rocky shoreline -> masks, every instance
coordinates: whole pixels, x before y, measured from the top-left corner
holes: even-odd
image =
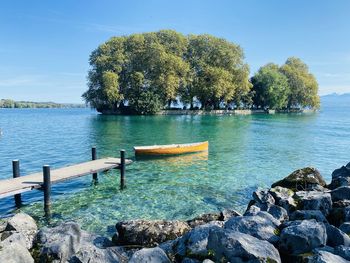
[[[297,170],[285,178],[273,184],[270,189],[259,189],[254,192],[244,215],[230,209],[217,213],[204,214],[188,221],[176,221],[156,220],[152,221],[140,220],[123,221],[116,224],[116,233],[111,240],[84,231],[75,222],[66,222],[52,228],[45,227],[39,230],[33,218],[26,214],[19,213],[10,218],[0,221],[0,262],[12,263],[53,262],[85,263],[120,262],[179,262],[183,263],[214,262],[350,262],[350,163],[332,172],[332,182],[328,186],[317,170],[309,167]]]

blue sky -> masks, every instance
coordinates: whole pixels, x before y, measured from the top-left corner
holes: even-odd
[[[0,7],[0,98],[9,98],[20,100],[68,102],[81,102],[81,95],[86,89],[86,76],[89,68],[88,59],[92,50],[112,36],[125,35],[138,32],[156,31],[160,29],[173,29],[186,34],[195,34],[206,33],[225,38],[240,45],[244,50],[247,62],[250,66],[252,75],[261,66],[269,62],[281,64],[290,56],[296,56],[305,61],[318,80],[321,94],[350,92],[350,1],[344,0],[284,0],[262,0],[228,1],[201,0],[125,1],[89,0],[32,1],[2,0]]]

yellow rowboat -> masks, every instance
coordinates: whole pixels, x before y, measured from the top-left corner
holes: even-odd
[[[180,154],[197,152],[208,151],[208,145],[209,145],[208,141],[204,141],[206,142],[191,143],[187,144],[179,144],[165,145],[143,146],[138,146],[134,147],[135,154],[138,155],[173,155]]]

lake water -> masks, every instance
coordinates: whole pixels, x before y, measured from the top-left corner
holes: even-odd
[[[0,127],[3,133],[0,139],[0,179],[12,177],[11,164],[12,159],[20,159],[21,175],[41,171],[43,164],[49,164],[55,168],[91,159],[91,146],[97,146],[98,156],[119,156],[119,150],[123,148],[127,150],[127,157],[134,159],[134,163],[127,167],[126,176],[127,189],[119,190],[119,170],[99,175],[99,183],[96,187],[91,184],[91,175],[59,184],[53,186],[52,224],[67,220],[74,220],[80,223],[84,229],[103,234],[113,233],[115,222],[127,219],[188,219],[202,213],[216,211],[225,208],[232,208],[243,210],[251,196],[252,191],[258,187],[269,187],[271,183],[286,176],[294,170],[306,166],[313,166],[318,168],[328,182],[332,171],[350,161],[350,103],[343,105],[324,105],[319,113],[311,114],[291,114],[232,116],[102,116],[88,109],[0,109]],[[132,147],[136,145],[147,145],[196,142],[209,140],[209,154],[193,154],[176,157],[135,160]],[[32,191],[21,195],[25,205],[20,209],[32,215],[44,225],[42,191]],[[0,200],[0,212],[3,217],[16,211],[12,197]]]

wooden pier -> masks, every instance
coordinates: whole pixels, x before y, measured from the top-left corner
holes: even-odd
[[[96,182],[98,173],[114,169],[120,169],[120,186],[122,190],[125,186],[125,165],[132,163],[130,159],[125,159],[125,150],[120,150],[120,158],[109,157],[105,158],[97,159],[95,146],[92,149],[92,161],[85,162],[56,169],[50,170],[50,165],[43,165],[43,172],[40,172],[24,176],[20,176],[19,161],[15,159],[12,163],[13,171],[13,178],[9,179],[0,180],[0,198],[3,198],[15,195],[16,206],[19,206],[21,202],[21,193],[22,193],[36,189],[44,190],[44,201],[45,213],[50,205],[50,200],[51,184],[58,183],[67,180],[91,174],[93,175],[92,180]]]

